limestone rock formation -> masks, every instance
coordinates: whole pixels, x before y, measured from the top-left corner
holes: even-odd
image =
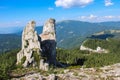
[[[116,64],[102,67],[98,68],[100,67],[94,68],[84,68],[84,67],[73,69],[65,69],[64,72],[60,73],[59,74],[60,71],[64,71],[62,70],[64,69],[60,70],[59,68],[58,72],[59,70],[58,74],[57,72],[56,74],[50,74],[46,76],[40,73],[26,74],[25,76],[18,78],[17,77],[10,80],[120,80],[120,63],[118,63]]]
[[[50,64],[51,66],[51,64],[56,66],[56,37],[55,24],[55,20],[53,19],[49,19],[45,24],[43,28],[43,32],[39,35],[36,34],[38,33],[34,30],[35,26],[35,22],[33,21],[29,22],[23,31],[22,36],[22,47],[21,51],[17,54],[17,64],[21,64],[24,67],[35,66],[36,68],[36,66],[40,68],[42,70],[43,70],[47,71],[49,67]]]
[[[24,30],[22,34],[22,49],[17,55],[17,64],[19,64],[19,63],[23,65],[23,67],[28,67],[30,65],[34,66],[37,64],[37,60],[36,62],[35,59],[34,55],[40,55],[40,51],[41,49],[39,40],[39,36],[38,36],[36,31],[34,30],[35,24],[35,23],[36,22],[32,21],[28,23]]]
[[[99,46],[96,47],[96,49],[92,49],[84,45],[87,41],[88,40],[85,40],[80,47],[80,50],[92,52],[97,53],[108,53],[109,51]]]
[[[96,50],[86,47],[82,45],[80,46],[80,50],[86,51],[84,50],[97,53],[108,53],[108,50],[104,49],[102,49],[102,48],[98,46],[96,49]]]
[[[40,62],[39,69],[46,71],[48,71],[49,67],[49,63],[45,62],[44,59],[40,59]]]
[[[53,19],[49,19],[44,25],[42,34],[40,34],[41,39],[41,43],[42,55],[43,57],[47,57],[47,61],[51,64],[56,65],[56,37],[55,24],[55,20]]]

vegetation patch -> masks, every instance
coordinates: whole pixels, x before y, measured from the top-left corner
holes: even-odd
[[[119,63],[120,61],[120,52],[119,54],[120,48],[120,40],[118,39],[110,39],[110,38],[107,40],[102,40],[92,39],[88,40],[85,44],[86,46],[92,48],[90,47],[94,48],[98,46],[100,46],[110,51],[108,54],[104,54],[100,53],[102,54],[94,53],[94,55],[91,51],[91,53],[87,51],[80,51],[79,47],[78,49],[69,50],[63,49],[57,49],[57,60],[60,62],[65,64],[70,67],[70,66],[74,67],[72,66],[77,66],[77,65],[81,66],[90,67],[100,67],[113,64],[115,63]]]
[[[21,60],[21,64],[23,64],[26,60],[26,56],[24,56]]]
[[[85,41],[83,45],[89,47],[87,48],[95,49],[99,46],[105,49],[109,48],[108,47],[107,45],[110,45],[108,41],[100,39],[89,39]]]
[[[8,51],[10,52],[0,54],[0,80],[8,80],[10,78],[9,74],[11,70],[15,69],[16,60],[16,56],[19,50],[20,49],[14,49],[16,50]]]
[[[40,64],[40,54],[37,53],[37,51],[33,51],[33,55],[34,59],[37,64],[38,68]]]
[[[57,58],[56,56],[57,61],[61,62],[62,63],[67,66],[66,68],[72,69],[77,68],[84,67],[82,66],[87,67],[98,67],[96,68],[100,67],[113,64],[118,63],[120,63],[120,52],[119,54],[120,48],[120,40],[118,39],[108,39],[107,41],[101,40],[90,40],[92,41],[96,41],[97,45],[98,43],[102,46],[107,49],[111,51],[107,54],[104,54],[100,53],[102,54],[95,53],[93,54],[87,51],[80,51],[80,49],[78,48],[69,50],[65,49],[59,49],[58,47],[57,52]],[[6,80],[10,78],[9,72],[10,73],[12,71],[19,74],[19,73],[23,74],[27,72],[30,72],[35,71],[35,67],[33,70],[33,68],[23,69],[25,68],[20,69],[22,68],[16,68],[15,63],[16,65],[16,54],[18,53],[19,49],[17,49],[15,50],[1,54],[0,55],[0,80]],[[64,68],[60,69],[60,68],[56,69],[52,69],[47,72],[39,70],[38,68],[36,71],[36,72],[40,72],[41,74],[48,75],[52,73],[56,74],[61,73],[65,72],[64,71]],[[37,51],[34,51],[33,54],[33,56],[37,64],[37,66],[39,66],[40,60],[40,54],[37,53]],[[26,57],[23,57],[21,60],[21,61],[23,64],[26,59]],[[92,43],[89,43],[89,45],[92,45]],[[75,73],[74,75],[79,75]],[[106,43],[108,44],[105,44]]]

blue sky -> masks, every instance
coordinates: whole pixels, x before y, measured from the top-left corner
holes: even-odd
[[[35,20],[38,26],[39,25],[43,25],[45,21],[49,18],[54,18],[57,20],[55,21],[68,20],[77,20],[84,21],[95,22],[112,21],[120,21],[120,0],[0,0],[0,27],[18,27],[25,26],[27,22],[31,20]]]

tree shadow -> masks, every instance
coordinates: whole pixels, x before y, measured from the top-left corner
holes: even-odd
[[[76,63],[72,64],[66,63],[62,63],[61,61],[62,66],[63,64],[65,69],[66,68],[72,66],[83,66],[85,61],[87,60],[83,58],[79,58],[76,62]],[[57,67],[61,68],[63,67],[59,66]]]
[[[93,35],[90,37],[87,38],[96,39],[102,39],[111,38],[115,36],[116,35],[110,34],[104,34],[100,35]]]

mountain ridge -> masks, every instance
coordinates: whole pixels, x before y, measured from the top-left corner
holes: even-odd
[[[120,28],[120,21],[112,21],[98,22],[90,22],[77,20],[61,20],[63,21],[58,21],[57,24],[64,23],[75,22],[88,23],[92,24],[96,24],[100,26],[106,26],[107,24],[107,26],[113,25],[111,26],[115,26],[115,24],[119,26]],[[15,34],[20,32],[25,28],[23,26],[21,27],[16,26],[16,27],[1,27],[0,34]],[[36,28],[42,27],[42,25],[40,26],[36,26]],[[7,31],[9,32],[6,32],[6,28],[9,29]],[[109,24],[110,25],[108,25],[108,24]],[[19,29],[19,30],[18,31],[18,29]]]
[[[111,29],[115,30],[120,29],[119,24],[120,24],[120,21],[114,22],[108,22],[94,23],[85,22],[81,21],[71,20],[64,20],[66,21],[61,21],[56,23],[56,35],[58,36],[57,39],[57,47],[69,49],[79,47],[84,40],[88,37],[95,33],[108,30],[113,30]],[[21,42],[20,38],[22,33],[22,31],[18,31],[20,32],[14,33],[13,36],[14,38],[14,34],[16,35],[17,34],[19,39],[17,39],[19,43]],[[39,35],[42,31],[43,26],[42,28],[42,26],[37,26],[36,29],[36,30]],[[0,37],[4,39],[5,42],[6,40],[6,38],[4,38],[9,36],[3,34],[4,36],[5,37]],[[110,25],[106,26],[108,23],[112,23],[111,24],[111,27]],[[113,26],[115,25],[119,25],[118,26]],[[113,23],[117,23],[115,24],[113,25]],[[13,45],[11,44],[13,43],[9,44],[9,45]],[[1,45],[3,44],[2,42]],[[16,45],[18,44],[17,42]],[[102,24],[104,23],[104,25]]]

